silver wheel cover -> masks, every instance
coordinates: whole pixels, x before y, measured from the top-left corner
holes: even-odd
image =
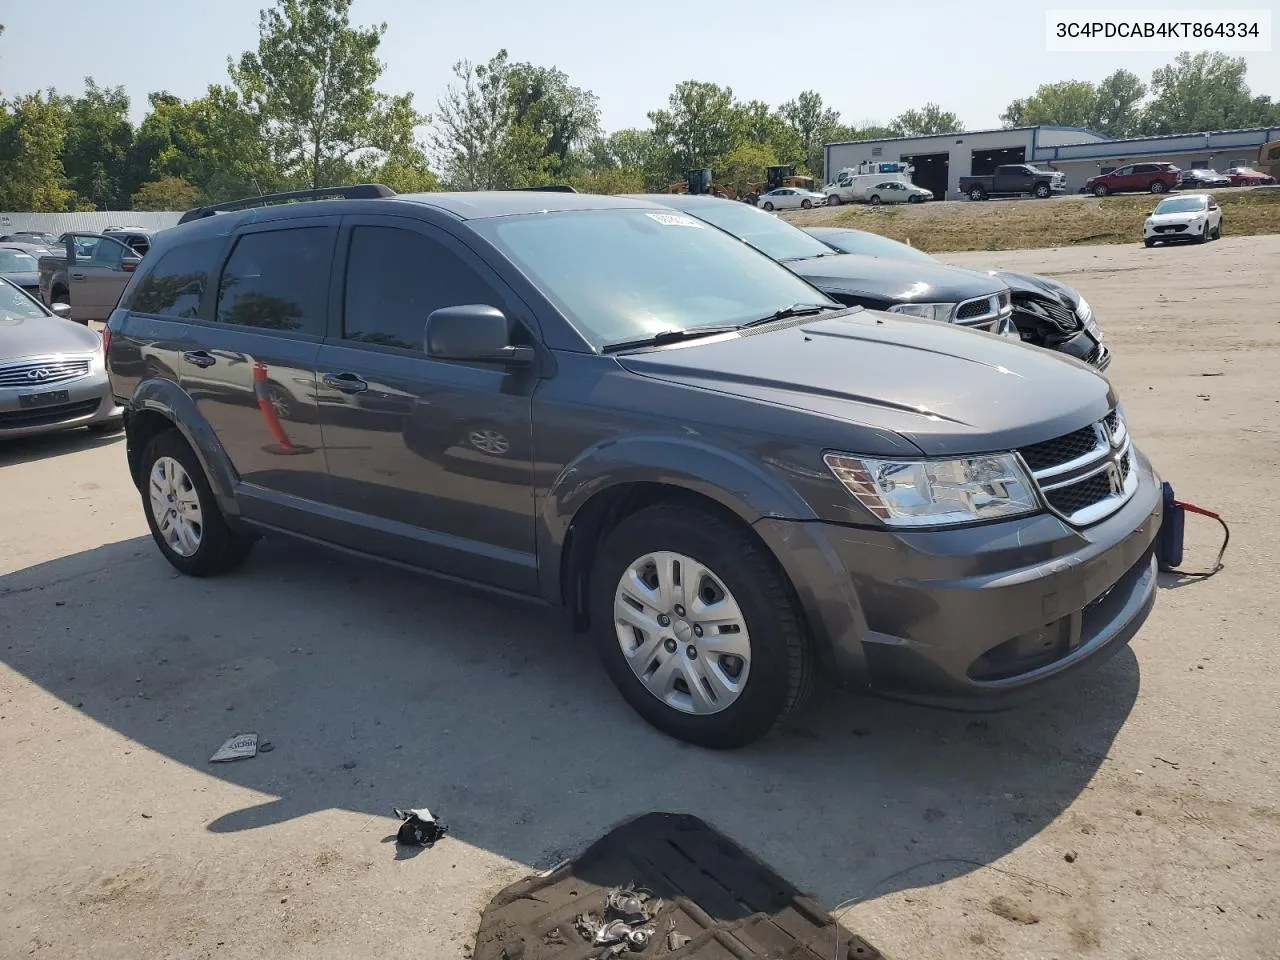
[[[203,532],[202,511],[198,493],[190,477],[180,463],[171,457],[160,457],[153,464],[149,482],[149,499],[158,534],[173,553],[182,557],[191,557],[199,549]]]
[[[715,573],[695,559],[682,554],[664,551],[645,554],[628,565],[616,587],[614,608],[615,628],[619,646],[630,668],[650,694],[675,710],[692,715],[712,715],[727,709],[740,697],[750,676],[751,646],[745,618],[736,600]]]

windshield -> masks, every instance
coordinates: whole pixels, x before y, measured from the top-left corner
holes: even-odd
[[[657,334],[664,331],[746,323],[797,303],[831,303],[825,296],[798,277],[730,237],[680,212],[638,209],[612,209],[496,218],[477,227],[524,271],[595,346]]]
[[[1161,214],[1195,212],[1204,210],[1206,205],[1204,197],[1187,196],[1170,198],[1161,202],[1156,208],[1155,213]]]
[[[36,272],[38,268],[38,263],[36,259],[27,253],[19,251],[0,249],[0,273],[15,273]]]
[[[712,224],[753,246],[775,260],[805,259],[831,253],[830,249],[811,236],[770,214],[747,204],[723,201],[718,203],[698,204],[690,213],[702,220]]]
[[[849,229],[832,229],[830,230],[816,230],[814,235],[837,250],[846,253],[891,259],[934,262],[934,257],[905,244],[875,234]]]
[[[21,291],[9,283],[0,280],[0,324],[13,324],[24,320],[41,319],[49,317],[46,312]]]

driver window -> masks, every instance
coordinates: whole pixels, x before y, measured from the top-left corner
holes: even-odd
[[[123,245],[111,240],[103,238],[96,244],[90,264],[91,266],[118,269],[126,249]]]

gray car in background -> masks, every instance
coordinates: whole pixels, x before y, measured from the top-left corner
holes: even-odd
[[[105,368],[102,336],[84,326],[55,314],[8,280],[0,279],[0,439],[85,427],[95,430],[119,429],[123,412],[112,396]]]

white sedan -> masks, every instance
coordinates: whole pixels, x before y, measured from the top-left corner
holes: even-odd
[[[768,212],[776,209],[807,208],[826,205],[826,198],[824,194],[799,188],[784,187],[762,194],[759,198],[758,205]]]
[[[934,199],[932,191],[915,185],[897,180],[881,182],[865,190],[865,194],[869,204],[878,205],[886,203],[919,203]]]
[[[1222,237],[1222,211],[1215,199],[1209,194],[1180,194],[1161,201],[1150,216],[1144,221],[1143,236],[1145,245],[1150,248],[1158,242],[1177,241],[1204,242]]]

